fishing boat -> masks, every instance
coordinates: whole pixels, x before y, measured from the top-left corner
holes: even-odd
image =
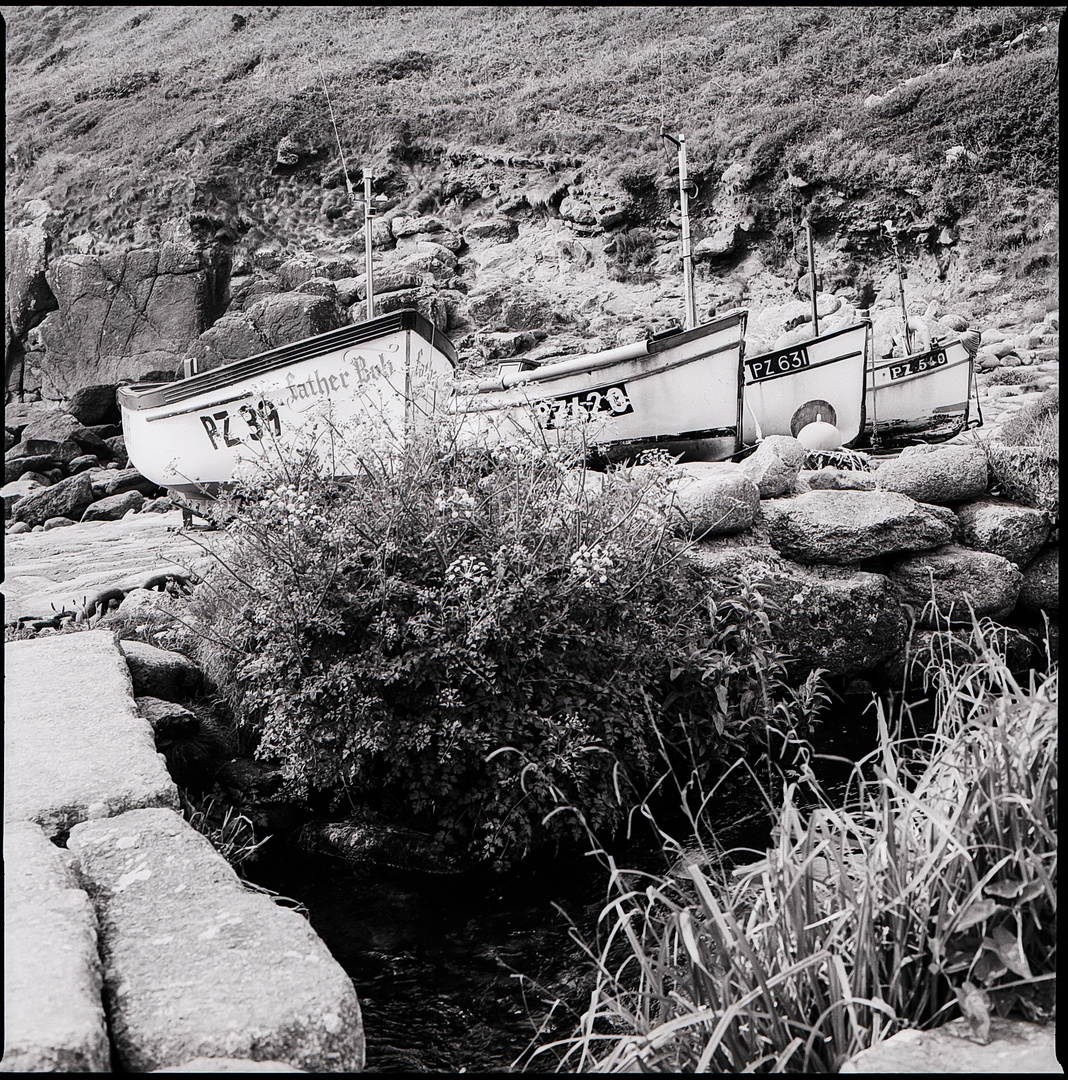
[[[576,438],[593,456],[611,460],[633,457],[644,450],[661,449],[690,459],[721,460],[741,450],[742,366],[747,311],[736,308],[698,326],[667,331],[621,347],[536,366],[518,361],[500,365],[497,376],[460,389],[452,409],[461,416],[461,432],[504,441],[522,431],[554,445]]]
[[[938,340],[932,338],[925,322],[909,317],[904,284],[906,276],[892,222],[884,222],[897,264],[899,295],[903,328],[901,357],[871,357],[866,384],[866,417],[864,441],[874,449],[893,449],[912,443],[945,441],[968,429],[983,425],[975,380],[974,361],[979,342],[979,332],[969,329],[959,337]],[[976,398],[975,414],[970,410],[973,393]]]
[[[788,435],[796,437],[809,423],[822,423],[837,428],[838,446],[848,446],[861,436],[865,420],[865,382],[870,326],[862,321],[799,341],[786,348],[745,358],[743,442],[747,447],[770,435]]]
[[[965,336],[940,342],[924,342],[925,347],[902,357],[872,358],[867,375],[867,410],[864,439],[874,449],[891,449],[912,443],[945,441],[965,430],[983,425],[978,403],[972,413],[972,396],[977,395],[974,373],[974,352]]]
[[[220,485],[232,480],[242,464],[292,459],[303,448],[314,449],[324,473],[341,477],[355,471],[347,436],[361,423],[371,423],[376,431],[399,440],[436,410],[440,384],[454,380],[455,345],[418,311],[405,309],[343,327],[171,382],[122,386],[117,393],[126,448],[132,465],[147,478],[195,504],[216,496]]]

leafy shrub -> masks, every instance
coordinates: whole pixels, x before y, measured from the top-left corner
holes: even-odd
[[[355,435],[350,444],[355,476],[344,484],[319,479],[314,463],[239,485],[227,507],[234,550],[193,599],[204,629],[200,660],[228,696],[235,716],[259,738],[257,756],[278,761],[293,791],[309,798],[362,804],[501,865],[535,847],[584,835],[585,826],[611,831],[650,783],[660,744],[707,772],[799,721],[759,591],[743,582],[711,589],[670,531],[663,507],[670,464],[600,473],[568,467],[568,453],[525,438],[490,448],[441,429],[392,454]],[[551,812],[569,805],[578,815]]]
[[[1011,446],[1036,446],[1055,460],[1059,458],[1059,387],[1051,387],[1037,401],[1024,406],[1001,426],[998,439],[1001,443]]]
[[[934,672],[938,716],[930,736],[906,738],[904,715],[895,727],[879,712],[879,745],[856,769],[843,803],[831,801],[809,772],[805,784],[787,784],[765,856],[754,864],[751,852],[736,852],[744,864],[734,867],[693,843],[671,844],[676,865],[666,875],[610,868],[612,899],[600,915],[601,939],[585,945],[596,972],[596,985],[569,1038],[542,1045],[533,1056],[556,1057],[558,1071],[642,1072],[836,1072],[845,1059],[906,1027],[929,1027],[962,1013],[978,1041],[987,1041],[992,1014],[1044,1021],[1051,1016],[1056,963],[1057,771],[1057,675],[1018,684],[988,640],[977,661]]]

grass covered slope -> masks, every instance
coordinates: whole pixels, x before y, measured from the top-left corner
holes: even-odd
[[[187,7],[7,7],[2,8],[7,26],[7,212],[43,193],[83,228],[123,236],[136,221],[194,207],[212,211],[272,198],[279,190],[278,146],[287,138],[301,169],[327,186],[340,186],[339,162],[319,65],[326,77],[351,171],[402,159],[430,190],[433,178],[484,153],[550,170],[580,164],[591,181],[649,194],[666,161],[659,126],[686,133],[699,190],[694,213],[710,212],[714,188],[742,196],[756,228],[770,232],[800,199],[857,232],[904,211],[945,224],[983,207],[1034,204],[1042,221],[1053,202],[1058,169],[1057,7],[519,7],[505,6]],[[437,195],[463,203],[478,197],[468,182]]]

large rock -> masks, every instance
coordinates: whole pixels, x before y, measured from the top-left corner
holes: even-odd
[[[13,506],[12,515],[16,521],[23,521],[32,526],[42,525],[51,517],[68,517],[77,522],[85,510],[95,499],[89,472],[82,472],[25,496]]]
[[[929,690],[938,676],[952,673],[963,665],[982,661],[984,648],[991,647],[1004,658],[1011,670],[1023,670],[1037,659],[1038,651],[1028,636],[1017,629],[1005,626],[985,628],[982,641],[977,639],[972,629],[915,629],[903,650],[886,664],[883,670],[892,689],[901,690],[905,688]]]
[[[126,492],[101,499],[91,504],[82,514],[81,521],[92,521],[119,520],[131,511],[140,511],[145,498],[139,491],[131,490]]]
[[[268,1059],[313,1072],[354,1072],[363,1069],[365,1053],[361,1012],[352,982],[303,917],[246,888],[208,841],[174,812],[143,809],[105,821],[87,822],[72,830],[69,842],[82,881],[94,903],[101,929],[106,1001],[114,1050],[124,1072],[143,1072],[184,1063],[196,1057]]]
[[[97,947],[97,920],[87,894],[80,889],[61,849],[53,845],[40,827],[32,822],[5,823],[3,839],[4,891],[4,1049],[0,1072],[111,1072],[111,1057],[102,999],[102,973]]]
[[[46,279],[46,271],[53,238],[40,224],[33,225],[8,230],[5,239],[5,286],[8,318],[13,336],[19,339],[31,328],[39,323],[44,315],[58,307],[58,303]]]
[[[987,492],[989,481],[986,455],[981,448],[965,446],[933,446],[924,444],[904,448],[898,458],[883,463],[877,471],[878,485],[884,490],[897,492],[908,495],[920,502],[939,504],[957,503],[980,498]]]
[[[959,538],[961,543],[968,547],[1001,555],[1022,567],[1031,561],[1045,544],[1050,532],[1048,517],[1043,512],[1014,503],[990,499],[965,504],[957,508],[956,512],[961,525]]]
[[[905,495],[892,492],[848,490],[816,490],[787,499],[765,501],[763,508],[771,544],[785,555],[803,563],[826,563],[843,565],[902,551],[920,551],[941,546],[953,537],[955,518],[950,510],[917,502]]]
[[[90,473],[94,500],[104,499],[131,491],[137,491],[147,498],[154,497],[160,490],[159,486],[144,476],[135,468],[94,471]]]
[[[971,1037],[972,1032],[967,1020],[960,1018],[928,1031],[907,1029],[847,1060],[840,1068],[840,1073],[886,1073],[902,1075],[916,1074],[961,1073],[976,1075],[1003,1073],[1064,1073],[1056,1054],[1054,1027],[991,1016],[990,1041],[984,1044]]]
[[[42,826],[49,837],[61,836],[77,822],[147,806],[179,807],[176,790],[156,749],[149,724],[136,713],[128,667],[109,632],[88,631],[6,643],[5,648],[5,748],[4,761],[5,821],[33,820]]]
[[[999,555],[948,545],[938,550],[895,560],[886,571],[905,602],[915,606],[920,626],[936,627],[944,625],[946,619],[959,623],[971,622],[970,610],[978,616],[989,615],[996,619],[1003,618],[1011,612],[1019,597],[1023,576],[1015,564]],[[937,613],[929,607],[932,599],[937,607]]]
[[[112,383],[84,386],[75,391],[67,405],[67,411],[77,419],[80,424],[90,427],[95,425],[118,424],[121,420],[120,410],[116,398],[117,385]]]
[[[782,496],[796,490],[799,473],[807,455],[805,447],[796,439],[789,436],[772,435],[763,439],[754,452],[742,462],[743,471],[757,484],[761,498]]]
[[[776,633],[783,651],[809,668],[821,667],[836,675],[856,674],[876,667],[903,647],[907,628],[901,604],[889,580],[883,575],[834,566],[805,566],[779,556],[770,548],[751,546],[722,549],[699,544],[690,556],[713,576],[726,575],[737,577],[744,573],[759,573],[761,592],[780,609]]]
[[[119,642],[119,646],[126,659],[132,680],[134,693],[138,696],[149,696],[179,703],[194,696],[201,690],[203,679],[199,668],[183,654],[157,648],[144,642],[124,640]]]
[[[1018,604],[1025,610],[1033,612],[1045,611],[1055,621],[1059,614],[1059,545],[1055,544],[1046,548],[1024,569]]]
[[[349,322],[347,314],[336,302],[326,297],[300,293],[281,293],[262,298],[247,309],[246,314],[253,327],[267,343],[268,348],[275,348],[300,341],[341,327]]]
[[[240,312],[228,312],[189,346],[188,355],[196,360],[197,370],[202,372],[267,351],[271,347],[266,337],[257,328],[247,314]]]
[[[228,269],[228,256],[212,250],[201,252],[181,244],[165,242],[161,247],[106,255],[68,255],[52,261],[46,277],[60,308],[45,318],[40,328],[44,348],[42,368],[51,392],[66,398],[81,386],[138,379],[149,370],[175,371],[190,344],[222,314],[225,299],[221,281]]]
[[[739,467],[730,463],[709,463],[714,468],[700,469],[689,465],[681,477],[668,483],[671,495],[665,510],[676,533],[691,538],[739,532],[751,526],[761,499],[757,486]]]

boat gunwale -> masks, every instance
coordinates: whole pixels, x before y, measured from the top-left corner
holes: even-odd
[[[181,379],[164,383],[136,384],[118,387],[117,398],[120,406],[130,411],[141,411],[179,403],[196,396],[227,388],[269,372],[340,349],[358,345],[392,333],[412,331],[445,356],[455,370],[456,364],[456,348],[452,341],[416,309],[404,308],[360,323],[350,324]]]
[[[592,368],[559,373],[549,378],[532,382],[525,382],[503,387],[484,388],[473,391],[460,391],[460,395],[467,396],[475,407],[465,408],[459,412],[486,412],[508,407],[521,407],[539,400],[545,400],[543,396],[527,398],[504,402],[479,402],[480,398],[509,393],[519,395],[525,390],[531,390],[569,377],[628,363],[643,358],[639,356],[620,358],[602,368]],[[643,381],[683,367],[702,362],[712,357],[739,347],[738,343],[728,342],[702,353],[631,375],[620,376],[628,383]],[[575,393],[581,393],[589,388],[582,388]]]
[[[736,308],[716,317],[711,321],[689,329],[666,331],[630,345],[582,356],[569,357],[555,364],[548,364],[526,371],[517,373],[500,381],[502,385],[475,391],[479,393],[498,392],[522,385],[546,382],[571,375],[600,370],[641,357],[660,353],[739,323],[744,325],[748,316],[748,309]],[[744,329],[738,344],[744,348]],[[629,349],[635,350],[631,356],[625,353]]]
[[[945,372],[963,365],[969,365],[969,374],[974,367],[974,358],[965,351],[965,357],[951,360],[948,355],[948,350],[954,345],[963,343],[959,339],[920,353],[913,354],[907,357],[889,358],[882,358],[878,361],[873,361],[869,368],[871,379],[868,386],[869,391],[878,392],[893,387],[897,387],[920,378],[928,377],[936,373]],[[911,373],[894,380],[876,384],[874,380],[875,375],[891,366],[930,356],[939,351],[945,351],[947,355],[947,364]]]
[[[811,363],[805,367],[793,369],[785,372],[780,372],[759,378],[746,381],[746,387],[761,385],[781,378],[799,375],[804,372],[811,371],[832,364],[859,357],[863,358],[866,350],[862,349],[840,354],[826,359]],[[753,363],[757,358],[752,361],[746,359],[745,364]]]

